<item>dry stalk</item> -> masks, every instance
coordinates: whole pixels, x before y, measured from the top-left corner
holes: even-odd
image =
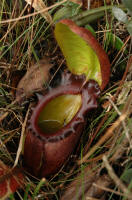
[[[130,147],[131,149],[132,147],[132,143],[129,133],[129,131],[126,125],[125,120],[123,120],[122,123],[122,125],[124,129],[126,137],[128,140]],[[120,117],[121,115],[122,114],[114,103],[110,97],[108,97],[109,100],[111,104],[114,108]]]
[[[120,117],[116,120],[110,128],[108,128],[108,129],[98,142],[94,145],[86,155],[80,160],[78,162],[79,165],[85,162],[97,149],[98,148],[106,141],[111,137],[113,136],[113,133],[114,131],[126,118],[127,117],[131,114],[132,110],[131,104],[132,102],[132,91],[125,106]]]
[[[13,25],[9,28],[8,29],[5,35],[2,37],[1,41],[1,43],[4,38],[5,40],[10,31],[14,28],[18,21],[15,21]],[[20,16],[21,18],[27,8],[28,5],[27,4],[20,14],[19,18]],[[10,24],[9,25],[10,27]]]
[[[98,188],[107,192],[108,192],[121,196],[125,196],[127,195],[118,191],[116,191],[112,189],[99,185],[95,183],[93,183],[93,187],[94,186]]]
[[[33,13],[20,17],[12,19],[4,20],[1,21],[0,24],[3,24],[17,21],[25,19],[36,15],[40,14],[49,10],[64,3],[68,0],[64,0],[60,2],[46,8]]]
[[[103,156],[103,162],[105,166],[108,171],[108,173],[112,180],[114,181],[118,188],[120,188],[123,192],[125,197],[126,195],[128,199],[129,200],[131,200],[132,198],[132,194],[126,187],[123,183],[116,175],[113,170],[113,169],[110,165],[108,161],[106,156]]]
[[[124,48],[126,46],[128,42],[131,38],[131,36],[128,36],[122,47],[115,57],[112,63],[110,64],[113,65],[116,60]]]
[[[6,112],[0,116],[0,122],[1,122],[7,117],[8,113],[9,112]]]
[[[13,167],[14,168],[15,168],[18,162],[20,154],[21,154],[22,150],[24,136],[26,125],[28,118],[29,111],[31,109],[28,109],[28,111],[27,111],[25,119],[23,124],[22,127],[21,135],[19,144],[17,152],[15,161]]]
[[[45,4],[42,0],[25,0],[28,4],[32,6],[35,10],[39,11],[43,10],[47,8]],[[48,23],[52,24],[53,20],[52,22],[52,18],[48,11],[44,11],[46,12],[42,12],[41,14],[45,19]]]
[[[132,67],[132,57],[131,55],[128,61],[126,69],[123,75],[122,80],[121,80],[118,88],[116,93],[113,97],[112,99],[114,103],[116,99],[116,98],[119,94],[124,82],[127,78],[129,75],[129,74],[127,76],[128,71],[129,73],[130,71]],[[88,152],[87,151],[89,148],[91,144],[91,143],[96,135],[97,135],[98,132],[103,125],[105,121],[106,121],[108,117],[107,112],[106,114],[101,121],[95,131],[95,132],[94,136],[93,136],[91,141],[89,142],[85,148],[84,152]],[[109,108],[110,111],[112,107],[109,101],[107,101],[103,107],[108,108]]]

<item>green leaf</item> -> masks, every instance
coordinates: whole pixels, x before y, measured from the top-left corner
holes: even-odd
[[[59,21],[59,20],[72,17],[80,12],[80,6],[77,4],[70,2],[72,3],[68,2],[70,3],[66,4],[67,5],[63,7],[58,10],[57,11],[54,15],[53,20],[55,22]]]
[[[132,168],[126,170],[125,171],[121,177],[121,179],[125,182],[129,184],[131,182],[132,178]]]
[[[132,0],[122,0],[123,3],[126,8],[132,13]]]
[[[127,29],[130,35],[132,36],[132,20],[130,20],[127,24]]]
[[[57,23],[55,27],[55,36],[58,43],[66,60],[68,67],[72,74],[80,75],[85,74],[87,80],[92,79],[93,79],[98,82],[99,85],[101,85],[102,81],[100,74],[101,74],[100,63],[98,58],[95,52],[87,42],[81,37],[77,34],[71,31],[71,29],[66,25],[62,23]]]
[[[94,29],[93,29],[91,25],[87,24],[86,26],[85,24],[85,28],[89,30],[93,35],[96,39],[96,34]]]
[[[32,196],[32,200],[34,200],[42,186],[45,184],[46,180],[45,178],[42,178],[36,187]]]
[[[120,49],[121,51],[122,46],[123,48],[124,43],[119,37],[112,33],[108,33],[110,32],[106,33],[106,38],[107,38],[110,45],[115,49],[119,51]],[[126,49],[125,52],[127,53]]]
[[[30,190],[31,185],[29,183],[26,188],[26,190],[24,194],[24,199],[22,200],[28,200],[28,194]]]
[[[54,15],[53,20],[54,22],[58,21],[62,19],[68,18],[72,16],[72,7],[68,6],[70,7],[64,7],[58,10]]]

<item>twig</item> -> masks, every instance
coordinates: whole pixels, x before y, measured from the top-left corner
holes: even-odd
[[[114,181],[118,188],[120,188],[123,192],[125,197],[126,195],[128,199],[128,200],[132,200],[132,194],[126,187],[121,180],[117,177],[109,163],[106,156],[103,156],[103,162],[105,166],[108,171],[108,173],[112,180]]]
[[[132,56],[130,56],[128,60],[127,65],[125,71],[121,80],[117,91],[114,97],[115,99],[117,97],[125,80],[127,79],[127,74],[132,66]]]
[[[122,122],[122,125],[124,129],[126,137],[127,138],[130,145],[130,148],[132,148],[132,142],[130,137],[128,127],[127,129],[124,119]],[[111,104],[114,108],[120,117],[121,115],[122,114],[114,103],[110,97],[108,97],[109,100]]]
[[[128,36],[127,40],[125,42],[118,53],[117,54],[114,59],[112,63],[110,64],[113,65],[116,60],[126,45],[131,38],[131,36]]]
[[[0,124],[1,122],[1,121],[5,119],[7,116],[9,112],[5,112],[4,114],[0,116]]]
[[[49,82],[49,86],[50,84],[54,78],[61,67],[62,65],[65,61],[65,59],[63,59],[59,65],[57,69],[51,78]]]
[[[95,183],[93,183],[93,187],[94,186],[102,190],[113,193],[114,194],[121,196],[127,196],[127,195],[118,191],[112,190],[114,189],[107,188],[103,186],[99,185]]]
[[[88,7],[87,5],[89,11],[90,9],[91,2],[92,1],[88,0],[87,1]]]
[[[19,157],[21,153],[23,144],[24,135],[27,121],[29,112],[29,108],[28,111],[27,111],[25,119],[23,124],[22,127],[21,135],[19,144],[17,152],[15,161],[13,167],[13,168],[16,167],[17,163],[18,163]]]
[[[1,139],[0,137],[0,148],[1,152],[7,156],[7,154],[12,162],[13,162],[13,159],[6,146]]]
[[[0,117],[0,123],[6,116],[7,118],[7,116],[10,112],[14,114],[15,118],[16,117],[20,124],[22,124],[22,123],[16,114],[13,110],[6,108],[8,109],[4,108],[0,108],[0,110],[7,111],[1,116]]]
[[[129,144],[128,145],[128,140],[125,138],[121,144],[119,144],[118,148],[116,150],[110,159],[110,160],[112,163],[115,162],[121,158],[122,156],[126,151]],[[110,150],[108,154],[110,155]]]

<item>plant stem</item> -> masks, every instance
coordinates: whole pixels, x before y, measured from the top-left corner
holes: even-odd
[[[113,7],[113,5],[109,5],[111,6],[104,6],[97,8],[89,10],[84,11],[79,14],[76,15],[72,17],[71,16],[71,20],[75,21],[78,25],[84,25],[84,23],[87,23],[97,19],[102,16],[104,15],[105,11],[111,11]],[[124,10],[125,9],[123,5],[120,5],[116,7],[121,8]]]
[[[82,26],[94,21],[95,21],[100,18],[104,16],[104,11],[102,12],[100,12],[95,15],[96,14],[93,14],[89,16],[85,17],[80,20],[77,20],[76,23],[78,26]]]

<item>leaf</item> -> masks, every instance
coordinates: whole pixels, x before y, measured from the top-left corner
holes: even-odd
[[[60,47],[66,59],[69,70],[74,74],[79,75],[85,74],[87,80],[92,79],[96,80],[99,84],[100,86],[101,84],[101,79],[98,78],[98,76],[101,72],[100,71],[100,64],[97,56],[91,47],[79,36],[71,31],[67,25],[61,23],[57,23],[59,24],[56,24],[55,32],[55,36]],[[94,65],[94,69],[93,67]]]
[[[55,22],[65,18],[68,18],[72,16],[72,7],[68,6],[69,7],[64,7],[60,9],[54,14],[53,21]]]
[[[96,34],[94,30],[91,25],[90,26],[89,24],[84,27],[89,30],[93,35],[96,39]]]
[[[128,184],[130,184],[130,183],[132,180],[132,168],[126,170],[125,171],[121,177],[122,180]]]
[[[127,29],[130,35],[132,36],[132,20],[130,20],[127,24]]]
[[[46,181],[46,179],[44,178],[42,178],[36,187],[32,196],[32,200],[37,199],[34,197],[36,197],[39,192],[39,191]]]
[[[121,9],[117,7],[113,7],[112,10],[114,17],[119,21],[125,23],[127,22],[127,14]]]
[[[1,200],[5,200],[11,193],[13,193],[19,188],[23,185],[24,181],[24,177],[22,173],[18,170],[14,168],[14,173],[11,173],[11,172],[8,166],[6,166],[1,160],[0,162],[0,198]],[[15,171],[16,170],[16,173]]]
[[[62,19],[69,18],[73,16],[78,14],[80,12],[79,7],[80,9],[79,5],[71,2],[68,2],[68,5],[65,6],[61,8],[54,14],[53,21],[56,22]]]
[[[29,96],[34,92],[42,89],[44,84],[49,80],[49,71],[52,65],[50,64],[49,60],[45,57],[37,63],[30,67],[29,69],[24,76],[20,81],[18,84],[17,88],[16,97],[20,97],[22,94],[26,94],[24,95]]]
[[[43,10],[47,8],[43,1],[41,0],[25,0],[28,4],[32,6],[35,10],[39,11]],[[41,14],[45,19],[48,23],[52,23],[52,18],[48,11],[44,11],[46,12],[42,12]]]
[[[128,10],[132,13],[132,1],[130,0],[122,0],[123,3]]]
[[[24,75],[26,71],[24,70],[15,70],[13,71],[12,69],[10,77],[11,87],[12,87],[11,90],[12,96],[14,96],[15,98],[16,92],[16,88],[19,82]]]
[[[55,36],[58,43],[66,60],[68,68],[73,74],[80,75],[84,74],[86,76],[86,80],[92,79],[98,82],[102,89],[105,87],[109,79],[109,72],[110,66],[107,55],[106,55],[104,51],[95,38],[87,29],[82,28],[78,26],[73,22],[70,20],[66,19],[56,24],[55,29]]]
[[[108,38],[109,44],[114,48],[119,51],[120,49],[121,51],[122,46],[123,48],[124,43],[119,37],[112,33],[108,33],[110,32],[106,33],[106,38]],[[127,51],[126,52],[127,54]]]

